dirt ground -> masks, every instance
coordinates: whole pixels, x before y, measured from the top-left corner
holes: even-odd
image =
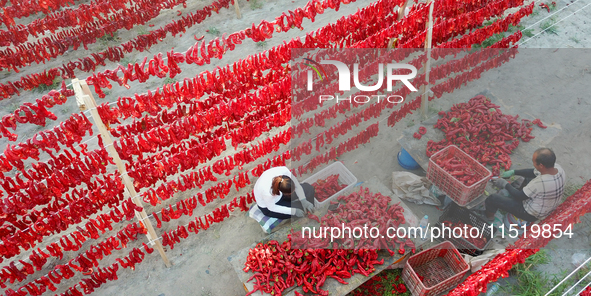
[[[591,47],[588,0],[565,1],[559,0],[556,9],[549,13],[538,7],[533,15],[523,21],[524,30],[531,29],[531,37],[524,36],[521,42],[524,49],[515,61],[502,70],[493,70],[484,74],[480,80],[434,101],[429,108],[433,115],[440,110],[446,110],[454,103],[465,101],[482,91],[488,90],[503,103],[502,108],[521,111],[506,113],[517,114],[524,112],[550,123],[548,131],[555,135],[544,145],[553,148],[571,183],[580,185],[591,178],[591,159],[587,157],[591,138],[591,122],[588,116],[591,105],[586,89],[591,73],[590,51],[582,49]],[[244,295],[243,288],[227,259],[230,255],[266,237],[257,223],[241,212],[235,212],[227,220],[183,241],[166,252],[174,266],[167,269],[155,251],[133,270],[123,269],[118,272],[119,280],[105,284],[95,291],[95,295]],[[222,10],[180,36],[167,38],[147,52],[128,54],[124,62],[140,61],[146,56],[150,57],[160,52],[165,53],[173,47],[179,52],[196,43],[193,36],[205,36],[207,40],[215,38],[209,32],[230,33],[247,28],[262,19],[271,20],[283,12],[304,6],[306,1],[240,1],[242,19],[237,19],[233,8]],[[376,175],[388,187],[392,186],[391,172],[403,170],[396,161],[396,155],[401,147],[397,140],[404,130],[420,123],[420,116],[415,112],[392,128],[387,127],[384,120],[380,125],[380,134],[367,145],[344,155],[340,159],[361,183]],[[14,81],[19,75],[38,72],[46,68],[61,65],[65,60],[78,58],[130,39],[151,28],[147,24],[154,24],[156,28],[176,18],[176,9],[166,11],[144,26],[139,26],[130,31],[122,30],[116,35],[121,40],[96,42],[86,50],[73,51],[54,61],[28,67],[19,74],[0,71],[0,81]],[[273,38],[264,43],[257,43],[247,40],[235,50],[206,66],[182,65],[183,72],[173,79],[179,81],[215,67],[224,65],[305,34],[297,29],[284,33],[275,33]],[[546,268],[548,272],[572,268],[570,261],[572,254],[581,252],[591,255],[588,236],[589,220],[588,216],[575,229],[581,238],[576,240],[556,239],[547,247],[554,251],[552,264]],[[370,1],[358,1],[341,7],[338,12],[328,10],[322,15],[316,16],[316,22],[304,21],[305,31],[312,31],[366,6]],[[97,103],[116,101],[118,96],[131,96],[159,86],[172,80],[152,78],[145,83],[131,83],[131,90],[116,86],[106,92],[108,97],[102,100],[95,96]],[[0,117],[11,112],[25,102],[33,102],[41,94],[25,91],[21,97],[0,101]],[[63,105],[51,109],[58,117],[58,123],[78,111],[74,98]],[[242,195],[252,188],[248,187],[196,211],[193,216],[201,216],[238,195]],[[18,126],[19,141],[23,141],[45,128],[27,124]],[[439,211],[434,207],[409,204],[416,216],[421,217],[425,213],[435,220]],[[63,260],[50,262],[45,269],[35,274],[34,278],[44,275],[57,264],[64,264],[77,254],[66,254]],[[185,217],[163,225],[158,231],[171,229],[190,220]],[[183,12],[195,11],[210,2],[193,0]],[[192,196],[197,190],[177,194],[163,205]],[[59,285],[58,294],[80,280],[78,276]],[[101,262],[101,267],[111,264],[115,258],[124,256],[127,252],[119,252]],[[535,147],[520,144],[521,155],[526,155]],[[40,247],[59,239],[59,235],[45,239]],[[104,239],[127,224],[119,223],[113,232],[103,235]],[[355,134],[367,126],[370,122],[362,125],[344,138]],[[129,246],[138,247],[147,239],[143,237]],[[116,68],[115,64],[110,63],[96,71]],[[89,147],[97,147],[96,139],[90,139]],[[146,211],[151,212],[157,210],[146,204]],[[2,137],[0,147],[9,143]],[[21,22],[29,22],[36,17],[28,17]],[[90,241],[83,245],[83,251],[90,246]],[[513,164],[528,167],[529,163]],[[546,29],[554,23],[556,29]],[[421,175],[425,173],[418,170],[413,172]],[[14,290],[21,285],[10,285]],[[541,51],[535,48],[550,48]]]

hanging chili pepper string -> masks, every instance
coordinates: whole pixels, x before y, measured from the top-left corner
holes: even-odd
[[[134,248],[122,259],[117,257],[115,262],[108,267],[102,268],[98,267],[96,272],[91,271],[90,278],[84,278],[79,282],[70,287],[66,292],[59,294],[62,296],[83,295],[76,287],[80,287],[85,294],[90,294],[104,283],[117,280],[117,272],[120,266],[124,268],[129,268],[135,271],[135,265],[142,262],[146,255],[141,250],[142,247],[146,253],[151,254],[154,250],[146,244],[142,244],[139,248]],[[53,283],[58,282],[64,279],[69,279],[75,275],[72,269],[76,270],[77,265],[62,265],[59,269],[62,275],[56,272],[56,269],[45,276],[18,289],[18,292],[25,293],[35,291],[39,292],[39,296],[46,287],[52,291],[57,291]],[[8,295],[18,295],[12,289],[7,290]],[[35,286],[39,283],[40,287]],[[52,276],[53,272],[56,275]],[[85,270],[78,270],[83,272]]]
[[[54,79],[58,76],[65,78],[75,78],[74,70],[78,68],[83,71],[88,72],[92,70],[92,66],[104,62],[105,58],[115,62],[121,60],[124,56],[124,52],[130,53],[134,50],[146,50],[166,37],[167,32],[171,32],[174,36],[179,32],[186,30],[183,26],[189,27],[202,22],[214,12],[218,13],[221,7],[229,8],[229,4],[232,0],[218,0],[196,12],[195,14],[190,13],[183,17],[181,21],[175,20],[156,30],[151,31],[146,35],[140,35],[133,39],[119,46],[111,47],[95,55],[91,55],[94,59],[98,58],[96,63],[92,61],[89,57],[86,57],[74,62],[70,62],[65,66],[50,69],[40,73],[31,74],[21,78],[17,81],[4,84],[0,84],[0,99],[8,98],[14,94],[20,95],[17,89],[32,89],[42,84],[51,85]]]
[[[27,234],[27,232],[20,230],[12,236],[5,237],[1,250],[2,258],[10,258],[21,253],[19,246],[26,246],[33,248],[41,238],[51,233],[56,234],[66,230],[68,226],[74,223],[78,219],[85,219],[96,213],[93,208],[84,208],[77,212],[69,211],[66,209],[62,209],[48,217],[47,223],[38,220],[34,225],[30,225],[25,229],[30,229],[34,226],[36,232]],[[103,193],[94,193],[94,200],[90,200],[88,204],[94,204],[100,211],[105,205],[113,207],[123,202],[123,183],[115,184],[116,188],[109,189],[112,192],[117,191],[109,197]],[[133,219],[133,210],[137,207],[131,201],[123,203],[126,219]],[[112,216],[116,212],[112,212],[108,218],[105,213],[100,216],[106,219],[116,219]],[[69,247],[71,243],[65,235],[60,241],[64,247],[63,239],[65,239]],[[74,219],[74,221],[68,221],[66,218]],[[83,204],[80,204],[76,207],[83,207]],[[86,224],[88,232],[89,223]]]
[[[67,263],[65,265],[71,267],[71,269],[81,272],[98,265],[98,261],[111,254],[111,251],[127,247],[128,242],[138,240],[137,234],[147,234],[147,230],[141,223],[133,222],[120,230],[115,234],[96,244],[89,246],[85,252],[81,252]],[[55,247],[50,250],[48,246],[43,248],[39,248],[30,256],[24,259],[29,261],[30,263],[20,260],[13,262],[8,266],[4,266],[1,270],[11,273],[11,269],[13,269],[20,265],[24,267],[21,272],[27,276],[17,278],[18,282],[22,282],[29,275],[34,274],[27,271],[30,268],[32,263],[37,271],[41,270],[44,265],[49,261],[45,260],[50,257],[63,258],[63,249],[55,253]],[[79,239],[81,234],[85,241],[77,241],[82,244],[90,239],[95,239],[95,238],[81,232],[80,235],[67,234],[66,237],[70,236],[74,239]],[[62,269],[64,265],[59,265],[55,267],[45,277]],[[112,230],[113,221],[109,221],[106,227]],[[125,221],[122,218],[120,221],[114,223]],[[79,265],[73,264],[76,261]],[[0,282],[1,286],[5,282]],[[77,229],[80,232],[80,228]]]
[[[19,19],[25,17],[36,14],[40,12],[47,14],[54,12],[59,9],[70,5],[74,5],[74,0],[58,1],[45,1],[37,3],[30,1],[11,1],[11,6],[5,6],[6,1],[2,1],[2,5],[4,17],[0,19],[0,23],[4,23],[8,28],[10,28],[16,25],[14,21],[15,18]]]
[[[118,141],[117,150],[124,154],[122,158],[131,162],[131,156],[136,155],[142,157],[143,153],[160,151],[164,147],[169,147],[177,141],[188,139],[191,135],[195,135],[218,127],[222,127],[225,122],[227,126],[223,134],[227,134],[239,127],[238,123],[244,124],[263,115],[268,114],[263,118],[271,118],[274,114],[274,110],[283,104],[289,103],[288,84],[288,77],[267,86],[257,89],[254,94],[250,93],[225,103],[221,99],[219,105],[204,110],[194,103],[187,108],[180,106],[174,111],[170,113],[165,110],[153,117],[145,117],[140,121],[136,121],[122,128],[118,127],[110,131],[120,137]],[[182,128],[183,133],[175,132],[174,140],[163,140],[168,136],[162,136]],[[151,148],[146,151],[140,141],[153,141],[148,144]],[[135,151],[130,153],[130,146],[139,146],[139,149],[131,148]],[[251,96],[256,98],[254,103],[248,100]],[[159,141],[152,137],[160,134]],[[121,114],[118,109],[111,112]],[[135,133],[126,131],[135,129]],[[113,122],[112,118],[106,120]],[[222,134],[215,132],[218,136]]]
[[[563,7],[563,8],[557,10],[550,14],[549,14],[536,22],[523,29],[521,29],[522,32],[532,28],[536,26],[538,24],[547,19],[552,17],[557,14],[561,12],[561,11],[574,6],[574,4],[575,4],[581,0],[576,0],[568,5]],[[535,1],[533,2],[537,4],[540,3],[544,3],[541,1],[537,2]],[[586,6],[576,11],[575,12],[575,13],[585,8]],[[560,20],[562,20],[567,18],[570,16],[568,16]]]
[[[71,169],[68,165],[68,167],[62,168],[55,171],[52,171],[52,174],[40,180],[34,181],[34,183],[29,186],[35,187],[41,183],[48,185],[48,183],[47,179],[57,176],[59,176],[55,173],[60,173],[64,174],[67,173],[71,173]],[[5,198],[9,200],[13,200],[17,194],[30,194],[26,192],[23,192],[32,187],[22,188],[24,187],[19,187],[17,192],[13,192],[13,194],[10,194],[6,197]],[[77,147],[81,146],[95,138],[96,138],[96,136],[78,145]],[[113,145],[112,143],[103,146],[101,147],[106,148]],[[86,163],[80,159],[75,159],[81,161],[78,163]],[[102,148],[89,152],[92,153],[98,150],[102,150]],[[8,179],[5,176],[4,180]],[[87,159],[92,159],[90,158],[84,158]],[[41,204],[36,204],[39,205]]]
[[[32,184],[25,183],[20,179],[20,175],[18,173],[14,178],[4,177],[2,185],[4,186],[7,182],[15,185],[10,192],[13,192],[7,198],[11,201],[17,193],[23,194],[23,191],[28,189],[35,188],[41,183],[48,184],[48,178],[55,178],[63,174],[67,174],[72,172],[72,170],[92,170],[90,166],[94,166],[99,160],[105,162],[103,166],[107,166],[109,162],[112,162],[112,158],[110,158],[104,149],[114,144],[102,145],[101,135],[96,135],[79,144],[72,148],[72,153],[77,156],[70,156],[70,163],[67,163],[59,167],[55,165],[53,169],[50,169],[46,162],[38,162],[33,164],[33,166],[43,164],[47,169],[43,175],[39,169],[36,173],[37,177],[41,176],[41,178],[28,178]],[[99,148],[89,152],[86,152],[86,144],[96,138],[99,138]],[[52,159],[53,160],[58,159],[62,156],[71,154],[64,149],[65,152]],[[24,176],[33,175],[32,169],[30,169],[23,173]],[[84,161],[79,157],[80,153],[85,156]],[[79,152],[75,152],[78,147],[82,148]],[[69,165],[75,164],[74,169]],[[26,194],[30,194],[29,192],[25,192]]]
[[[181,4],[186,5],[186,0],[137,0],[133,5],[118,12],[110,14],[108,18],[103,18],[93,21],[91,25],[81,26],[77,28],[62,30],[58,33],[50,37],[45,37],[33,42],[27,42],[22,45],[15,48],[9,48],[5,50],[0,50],[0,64],[4,68],[12,69],[18,72],[17,68],[21,68],[32,62],[41,63],[56,58],[66,52],[71,45],[76,51],[81,43],[86,50],[88,50],[88,45],[97,42],[99,38],[105,35],[111,35],[124,27],[128,29],[136,25],[147,22],[159,16],[160,12],[165,9],[171,9],[176,6]],[[27,59],[19,59],[19,57],[27,57]]]
[[[248,29],[240,32],[255,41],[261,41],[271,37],[273,31],[271,28],[277,25],[284,31],[290,30],[294,27],[300,27],[301,20],[297,17],[305,17],[312,18],[321,11],[316,11],[316,5],[313,3],[319,3],[322,7],[323,3],[319,0],[315,0],[308,2],[306,9],[296,9],[296,20],[294,21],[293,17],[284,13],[280,18],[287,18],[288,22],[294,22],[294,26],[281,26],[278,20],[272,22],[262,21],[256,28],[253,23],[253,29]],[[105,85],[106,77],[103,77],[105,73],[98,73],[99,77],[90,77],[86,79],[89,84],[95,84],[95,90],[100,98],[104,97],[99,85]],[[58,74],[58,68],[53,68],[43,75],[34,74],[36,80],[43,78],[48,78],[44,80],[45,84],[51,84],[50,80],[52,81]],[[16,83],[9,82],[9,86],[5,85],[0,85],[1,95],[6,98],[11,96],[16,90],[15,85]],[[85,69],[92,68],[95,63],[88,58],[83,60]],[[75,77],[72,69],[64,69],[60,68],[59,70],[63,72],[67,72],[69,78]],[[326,5],[330,8],[336,7],[331,0],[324,0],[329,3]],[[210,58],[217,55],[221,55],[223,51],[218,49],[215,54],[210,54]],[[25,89],[31,88],[31,83],[25,85]],[[351,3],[349,1],[341,0],[345,4]],[[219,41],[215,41],[216,47],[219,47]],[[208,48],[213,45],[213,41],[209,43]],[[194,49],[190,49],[190,52],[185,53],[194,53]],[[183,55],[172,53],[176,56],[180,57]],[[119,68],[115,72],[110,71],[111,74],[116,74]],[[192,23],[192,19],[190,18],[187,23]],[[188,63],[194,62],[189,58]],[[170,74],[171,78],[177,74]],[[301,13],[301,15],[297,15],[297,11]],[[148,35],[152,38],[156,36]],[[100,83],[96,80],[100,78]],[[270,34],[268,37],[264,34]],[[98,57],[98,54],[92,57]],[[172,27],[179,27],[177,26],[169,26]],[[77,66],[74,63],[74,68]],[[310,9],[307,9],[309,5]],[[173,33],[174,36],[177,33]]]
[[[303,167],[305,167],[313,161],[311,160],[303,165]],[[415,105],[415,110],[417,105],[416,103],[417,101],[415,98],[414,104],[410,103],[411,105]],[[379,120],[378,123],[383,121],[387,119],[389,119],[389,117],[386,117],[386,118]],[[306,154],[307,154],[311,153],[311,149],[309,149]],[[440,74],[444,76],[448,74],[445,73],[442,73]],[[443,67],[447,65],[442,65],[438,67]],[[359,114],[365,111],[360,111],[360,112],[356,114]],[[412,110],[410,109],[409,108],[407,112],[409,112]],[[380,103],[376,103],[371,106],[376,105]],[[456,70],[462,70],[460,69],[453,69]],[[468,57],[464,59],[467,59],[471,57]],[[379,116],[379,114],[376,114],[376,116]],[[421,79],[418,80],[422,81]],[[438,68],[434,69],[437,70],[437,69]],[[437,77],[436,75],[435,77]],[[369,106],[368,108],[370,108]],[[337,135],[339,135],[338,133]]]
[[[160,161],[157,160],[153,162],[144,164],[143,165],[132,170],[127,171],[128,175],[132,177],[139,184],[136,184],[136,190],[147,186],[153,185],[157,180],[162,179],[165,175],[157,177],[154,172],[150,172],[146,169],[151,167],[163,165]],[[225,146],[225,142],[223,140],[224,136],[211,139],[204,143],[198,143],[198,145],[179,152],[172,155],[167,159],[173,159],[178,156],[179,157],[184,156],[187,151],[191,153],[197,152],[196,148],[209,147],[214,147],[216,151],[212,154],[218,156],[221,154],[221,146]],[[287,108],[283,109],[276,113],[267,116],[249,125],[260,128],[256,131],[259,137],[262,132],[261,126],[270,130],[269,123],[274,122],[267,119],[275,119],[279,115],[284,114],[281,124],[277,126],[282,126],[289,122],[289,117],[286,117],[290,109],[288,104]],[[178,164],[175,166],[171,164],[171,166],[163,166],[167,169],[166,174],[167,176],[179,170]],[[235,145],[243,142],[241,141],[248,141],[252,140],[246,137],[242,137],[234,140],[239,141]],[[193,166],[195,163],[191,164],[187,164],[180,167],[181,171]],[[255,131],[250,128],[242,130],[250,134]],[[148,175],[152,176],[156,176],[156,179],[147,180]],[[205,160],[194,159],[200,162]],[[220,148],[215,148],[217,144]]]
[[[56,32],[56,29],[80,26],[84,26],[85,24],[94,22],[95,18],[102,18],[101,14],[107,15],[110,12],[117,12],[126,8],[125,3],[131,0],[119,1],[97,0],[99,1],[93,1],[89,4],[80,4],[76,7],[72,9],[68,9],[61,11],[54,10],[50,13],[41,18],[36,19],[24,26],[15,27],[11,26],[6,30],[0,30],[0,46],[9,46],[10,44],[17,46],[27,41],[29,35],[44,35],[46,31]]]
[[[133,98],[118,98],[118,107],[112,108],[104,108],[99,114],[104,122],[113,123],[120,123],[118,118],[139,117],[145,109],[149,114],[128,124],[109,129],[112,135],[120,138],[120,142],[124,141],[124,138],[139,134],[147,135],[163,128],[164,125],[171,126],[181,124],[185,121],[200,114],[207,118],[206,122],[210,122],[214,118],[221,116],[228,117],[233,121],[238,121],[242,117],[250,116],[251,112],[262,106],[269,107],[280,102],[282,98],[287,99],[289,78],[287,73],[272,70],[253,83],[249,83],[237,91],[233,91],[231,96],[222,95],[218,96],[212,96],[205,100],[201,100],[196,102],[191,100],[192,96],[179,95],[173,100],[152,100],[140,95],[136,96],[138,105],[132,105],[124,102],[129,102]],[[169,111],[173,105],[177,105],[175,110]],[[208,129],[207,125],[201,128]],[[163,110],[162,106],[169,108]],[[181,103],[189,103],[182,106]],[[254,88],[255,92],[251,92]]]
[[[207,196],[209,191],[217,186],[213,186],[205,190],[202,190],[191,197],[175,202],[174,207],[179,211],[179,204],[181,201],[189,203],[190,199],[196,201],[198,198],[201,203],[201,200],[204,195]],[[154,218],[154,214],[155,215],[162,213],[162,210],[154,212],[141,219],[137,220],[140,222],[150,218]],[[259,169],[256,167],[252,169],[245,172],[242,176],[249,178],[248,175],[249,173],[255,177],[255,172]],[[288,150],[277,155],[283,158],[284,162],[290,154]],[[243,186],[243,187],[237,188],[236,192],[237,192],[247,184],[251,184],[250,178]],[[208,204],[214,200],[207,202],[203,202],[205,203],[201,205]],[[146,192],[143,194],[136,195],[136,197],[143,196]],[[167,210],[169,211],[173,208],[171,207]],[[270,159],[267,160],[270,161]],[[228,181],[223,181],[226,182]]]

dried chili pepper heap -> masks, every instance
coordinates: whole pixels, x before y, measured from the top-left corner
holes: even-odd
[[[275,296],[281,295],[284,290],[295,285],[302,286],[305,293],[309,292],[321,295],[329,295],[328,291],[320,290],[326,279],[331,277],[343,284],[348,284],[342,279],[349,278],[357,273],[368,275],[375,270],[374,266],[383,264],[383,259],[378,261],[378,255],[376,250],[369,250],[365,249],[357,250],[292,249],[291,240],[291,235],[288,235],[288,240],[280,244],[273,240],[265,244],[260,243],[250,250],[243,270],[247,272],[252,270],[255,274],[247,281],[255,280],[254,289],[246,295],[250,295],[259,290]]]
[[[316,199],[321,202],[343,189],[348,185],[344,184],[339,184],[339,174],[335,174],[330,176],[325,179],[320,179],[311,185],[315,188]]]
[[[399,204],[389,205],[391,198],[378,193],[374,194],[368,188],[360,187],[359,191],[338,197],[340,204],[336,210],[328,212],[321,220],[320,229],[327,227],[343,229],[347,227],[353,231],[356,227],[362,229],[366,226],[370,228],[375,227],[384,235],[389,227],[397,227],[405,223],[404,208]],[[344,231],[341,237],[332,237],[323,235],[316,229],[313,235],[303,235],[300,231],[294,232],[292,243],[295,248],[318,248],[371,249],[385,249],[393,256],[396,252],[392,250],[398,249],[398,254],[405,254],[407,249],[414,252],[416,246],[408,237],[396,237],[394,233],[389,233],[391,237],[378,235],[374,238],[375,234],[368,233],[360,236]]]
[[[455,178],[460,181],[466,186],[470,186],[483,179],[484,176],[478,173],[475,169],[470,166],[468,162],[463,159],[451,155],[444,158],[438,158],[435,162],[437,165],[449,173]]]
[[[493,175],[499,176],[501,165],[504,164],[504,169],[508,170],[511,166],[511,160],[509,155],[519,144],[519,139],[526,142],[534,138],[531,134],[531,126],[536,124],[541,128],[546,128],[539,119],[533,121],[525,119],[517,122],[518,115],[512,116],[503,114],[497,105],[491,103],[489,99],[481,95],[471,98],[467,103],[460,103],[453,106],[449,112],[442,111],[438,113],[441,117],[433,127],[443,130],[446,138],[438,142],[428,141],[426,154],[429,157],[450,144],[454,144],[484,165],[491,164]]]

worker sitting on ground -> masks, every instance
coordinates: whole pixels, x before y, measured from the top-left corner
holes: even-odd
[[[541,220],[550,214],[560,203],[563,195],[565,182],[565,171],[557,164],[555,164],[556,157],[553,151],[547,148],[539,148],[534,153],[532,158],[534,169],[512,170],[504,172],[501,176],[502,177],[492,181],[497,187],[506,189],[509,193],[509,196],[503,196],[499,194],[493,194],[486,199],[485,204],[485,216],[490,223],[494,220],[494,216],[497,210],[501,209],[512,214],[516,217],[529,222],[533,222],[539,219]],[[526,178],[522,189],[517,189],[510,184],[506,179],[514,175],[519,175]]]
[[[314,206],[314,199],[315,189],[310,184],[304,183],[300,184],[287,167],[283,166],[269,169],[263,173],[255,183],[253,191],[257,205],[261,212],[266,216],[279,219],[288,219],[294,216],[299,217],[303,217],[306,211],[310,211]]]

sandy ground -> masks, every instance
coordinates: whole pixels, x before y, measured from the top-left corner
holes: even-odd
[[[453,103],[465,101],[483,90],[488,90],[505,103],[502,107],[525,110],[551,124],[558,135],[546,144],[554,149],[573,184],[580,184],[591,178],[590,165],[591,160],[587,157],[591,134],[591,123],[588,118],[591,103],[584,90],[591,72],[591,63],[581,64],[577,58],[583,52],[579,49],[562,49],[555,53],[561,58],[547,58],[554,50],[522,52],[525,57],[512,65],[518,69],[520,64],[536,63],[541,65],[523,78],[523,72],[517,71],[511,76],[511,69],[487,72],[480,81],[435,101],[431,111],[447,110]],[[258,224],[243,213],[234,213],[229,219],[197,235],[193,235],[166,252],[174,266],[166,269],[156,252],[148,256],[133,272],[127,269],[119,271],[119,280],[105,284],[94,293],[100,295],[244,295],[244,289],[227,261],[229,255],[265,237]],[[532,30],[533,38],[524,36],[522,48],[585,48],[591,45],[588,9],[589,0],[574,1],[558,1],[557,9],[549,13],[537,7],[534,15],[524,20],[524,28]],[[282,12],[306,5],[304,1],[260,1],[250,2],[240,1],[243,19],[237,19],[232,8],[225,10],[188,30],[183,36],[169,37],[145,53],[133,53],[126,57],[127,63],[174,48],[182,52],[195,42],[193,36],[205,35],[207,40],[214,37],[205,30],[229,33],[249,27],[253,21],[263,19],[272,20]],[[396,140],[402,135],[402,131],[419,122],[419,114],[412,114],[392,128],[388,128],[384,121],[380,126],[380,135],[366,146],[346,154],[340,159],[361,182],[377,175],[386,186],[391,187],[391,171],[403,170],[394,158],[400,147]],[[234,61],[298,36],[304,36],[304,32],[295,29],[285,33],[275,33],[274,38],[262,45],[247,40],[235,51],[227,53],[223,59],[202,67],[191,65],[182,66],[183,73],[175,77],[177,81]],[[577,240],[577,244],[571,245],[569,240],[554,240],[549,248],[556,249],[553,265],[565,269],[572,268],[569,258],[572,254],[589,247],[588,234],[585,241]],[[119,43],[112,41],[93,44],[88,51],[78,50],[56,60],[22,69],[24,74],[38,72],[45,68],[60,65],[67,59],[75,59]],[[344,6],[337,12],[328,10],[313,23],[306,21],[303,26],[311,31],[367,5],[368,1],[359,1]],[[143,84],[133,83],[130,90],[115,86],[104,100],[96,98],[98,103],[115,101],[118,96],[130,96],[161,85],[165,82],[156,77]],[[0,102],[0,117],[12,111],[25,102],[35,101],[39,93],[25,92],[22,96]],[[52,109],[61,121],[78,110],[74,99]],[[44,128],[28,124],[18,126],[19,141],[23,141]],[[158,27],[176,16],[176,9],[164,12],[150,23]],[[417,216],[427,213],[434,220],[438,211],[434,207],[410,205]],[[122,30],[118,35],[123,42],[150,28],[146,24],[133,31]],[[53,266],[66,262],[76,254],[67,254],[62,261],[53,261],[34,278],[46,274]],[[228,200],[221,200],[195,212],[194,216],[203,215]],[[168,230],[190,221],[186,217],[163,225],[163,229]],[[206,5],[208,1],[193,1],[184,11],[194,11]],[[556,22],[556,32],[542,31],[541,26],[549,21]],[[59,293],[80,280],[78,276],[59,285]],[[3,71],[0,75],[2,81],[13,81],[17,75]],[[120,252],[100,262],[105,266],[126,253]],[[197,191],[175,194],[174,201],[189,197]],[[589,229],[587,220],[576,229],[582,234]],[[40,246],[58,240],[60,235],[46,239]],[[249,187],[237,193],[233,191],[227,199],[244,194]],[[97,70],[114,69],[115,65],[111,63]],[[130,246],[136,247],[147,240],[141,238]],[[350,134],[355,134],[369,124],[365,123]],[[121,223],[114,231],[103,236],[112,235],[126,223]],[[90,147],[96,147],[96,139],[89,141]],[[0,138],[0,145],[4,147],[8,141]],[[146,211],[155,211],[148,205]],[[33,16],[22,21],[30,22]],[[88,248],[90,241],[82,249]]]

